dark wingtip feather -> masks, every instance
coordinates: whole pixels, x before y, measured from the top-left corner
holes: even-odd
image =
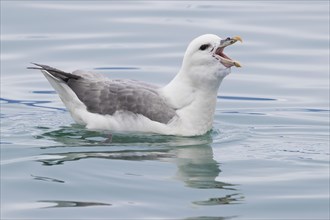
[[[36,63],[32,62],[29,62],[34,65],[39,66],[39,67],[27,67],[27,69],[37,69],[41,70],[44,69],[40,67],[41,66]]]
[[[37,66],[38,67],[27,67],[27,69],[33,69],[44,70],[48,72],[54,76],[63,80],[66,82],[70,79],[78,79],[82,77],[71,73],[68,73],[58,69],[51,67],[47,65],[40,64],[32,62],[30,63],[33,64]]]
[[[36,67],[27,67],[27,69],[36,69],[41,70],[46,69],[44,68],[48,66],[40,64],[33,62],[29,62],[32,64],[38,66]]]
[[[27,69],[35,69],[42,70],[44,68],[36,67],[27,67]]]

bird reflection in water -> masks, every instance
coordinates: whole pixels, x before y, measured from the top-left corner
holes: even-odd
[[[212,133],[203,136],[195,137],[182,137],[153,135],[131,134],[113,134],[112,143],[107,143],[107,135],[102,133],[69,127],[65,127],[61,129],[45,133],[37,138],[48,138],[64,145],[44,147],[44,150],[56,148],[57,153],[46,153],[45,155],[57,156],[53,159],[43,159],[37,160],[47,166],[58,165],[70,161],[74,161],[91,158],[100,158],[114,160],[124,160],[137,161],[158,160],[176,164],[177,168],[176,175],[172,178],[182,181],[187,187],[199,189],[220,189],[221,197],[214,197],[199,201],[191,202],[196,205],[214,205],[237,204],[241,202],[244,198],[237,190],[233,184],[222,182],[216,180],[220,173],[219,163],[215,161],[211,145],[212,141]],[[84,151],[73,150],[84,146]],[[94,150],[93,146],[97,146],[98,150]],[[89,147],[86,151],[86,146],[91,146]]]

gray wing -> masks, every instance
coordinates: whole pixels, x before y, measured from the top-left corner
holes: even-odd
[[[68,73],[58,69],[45,65],[35,63],[31,63],[38,67],[27,67],[30,69],[35,69],[44,70],[65,83],[74,91],[77,96],[87,107],[88,111],[105,115],[112,115],[117,111],[127,111],[136,114],[140,114],[154,121],[164,123],[168,123],[176,114],[174,109],[168,105],[162,97],[156,91],[157,87],[142,82],[131,80],[111,80],[99,74],[79,70],[72,73]]]
[[[82,77],[78,79],[69,79],[67,83],[71,89],[75,92],[78,97],[87,107],[88,111],[105,115],[112,115],[117,111],[127,111],[136,114],[140,114],[154,121],[167,124],[176,114],[175,110],[167,104],[163,98],[159,95],[155,89],[157,87],[140,82],[131,80],[104,80]]]

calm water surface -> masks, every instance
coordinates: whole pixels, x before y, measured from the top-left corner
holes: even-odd
[[[1,1],[1,218],[51,219],[144,219],[148,218],[177,219],[329,219],[329,1],[247,1],[143,2],[133,3],[110,1]],[[234,68],[220,88],[213,131],[203,136],[187,138],[149,134],[132,134],[114,133],[112,143],[107,143],[108,132],[89,131],[74,123],[55,92],[40,72],[26,69],[30,62],[44,63],[68,71],[79,69],[92,70],[113,78],[132,78],[162,85],[168,83],[179,69],[183,54],[189,42],[197,36],[206,33],[214,33],[223,37],[240,35],[245,42],[226,49],[228,55],[240,61],[244,68]]]

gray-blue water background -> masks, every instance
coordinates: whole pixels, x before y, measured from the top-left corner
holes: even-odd
[[[51,219],[144,219],[148,218],[179,219],[329,219],[329,1],[144,1],[134,2],[112,1],[1,1],[1,218]],[[204,136],[191,138],[171,137],[147,134],[114,134],[112,143],[107,143],[107,132],[88,131],[74,123],[57,95],[40,72],[26,69],[30,62],[40,62],[68,71],[79,69],[91,70],[112,78],[130,78],[163,85],[169,82],[179,69],[185,49],[192,39],[204,33],[213,33],[225,37],[238,35],[243,38],[244,44],[236,44],[226,49],[227,55],[241,62],[243,69],[233,68],[232,73],[224,80],[219,92],[213,131]]]

